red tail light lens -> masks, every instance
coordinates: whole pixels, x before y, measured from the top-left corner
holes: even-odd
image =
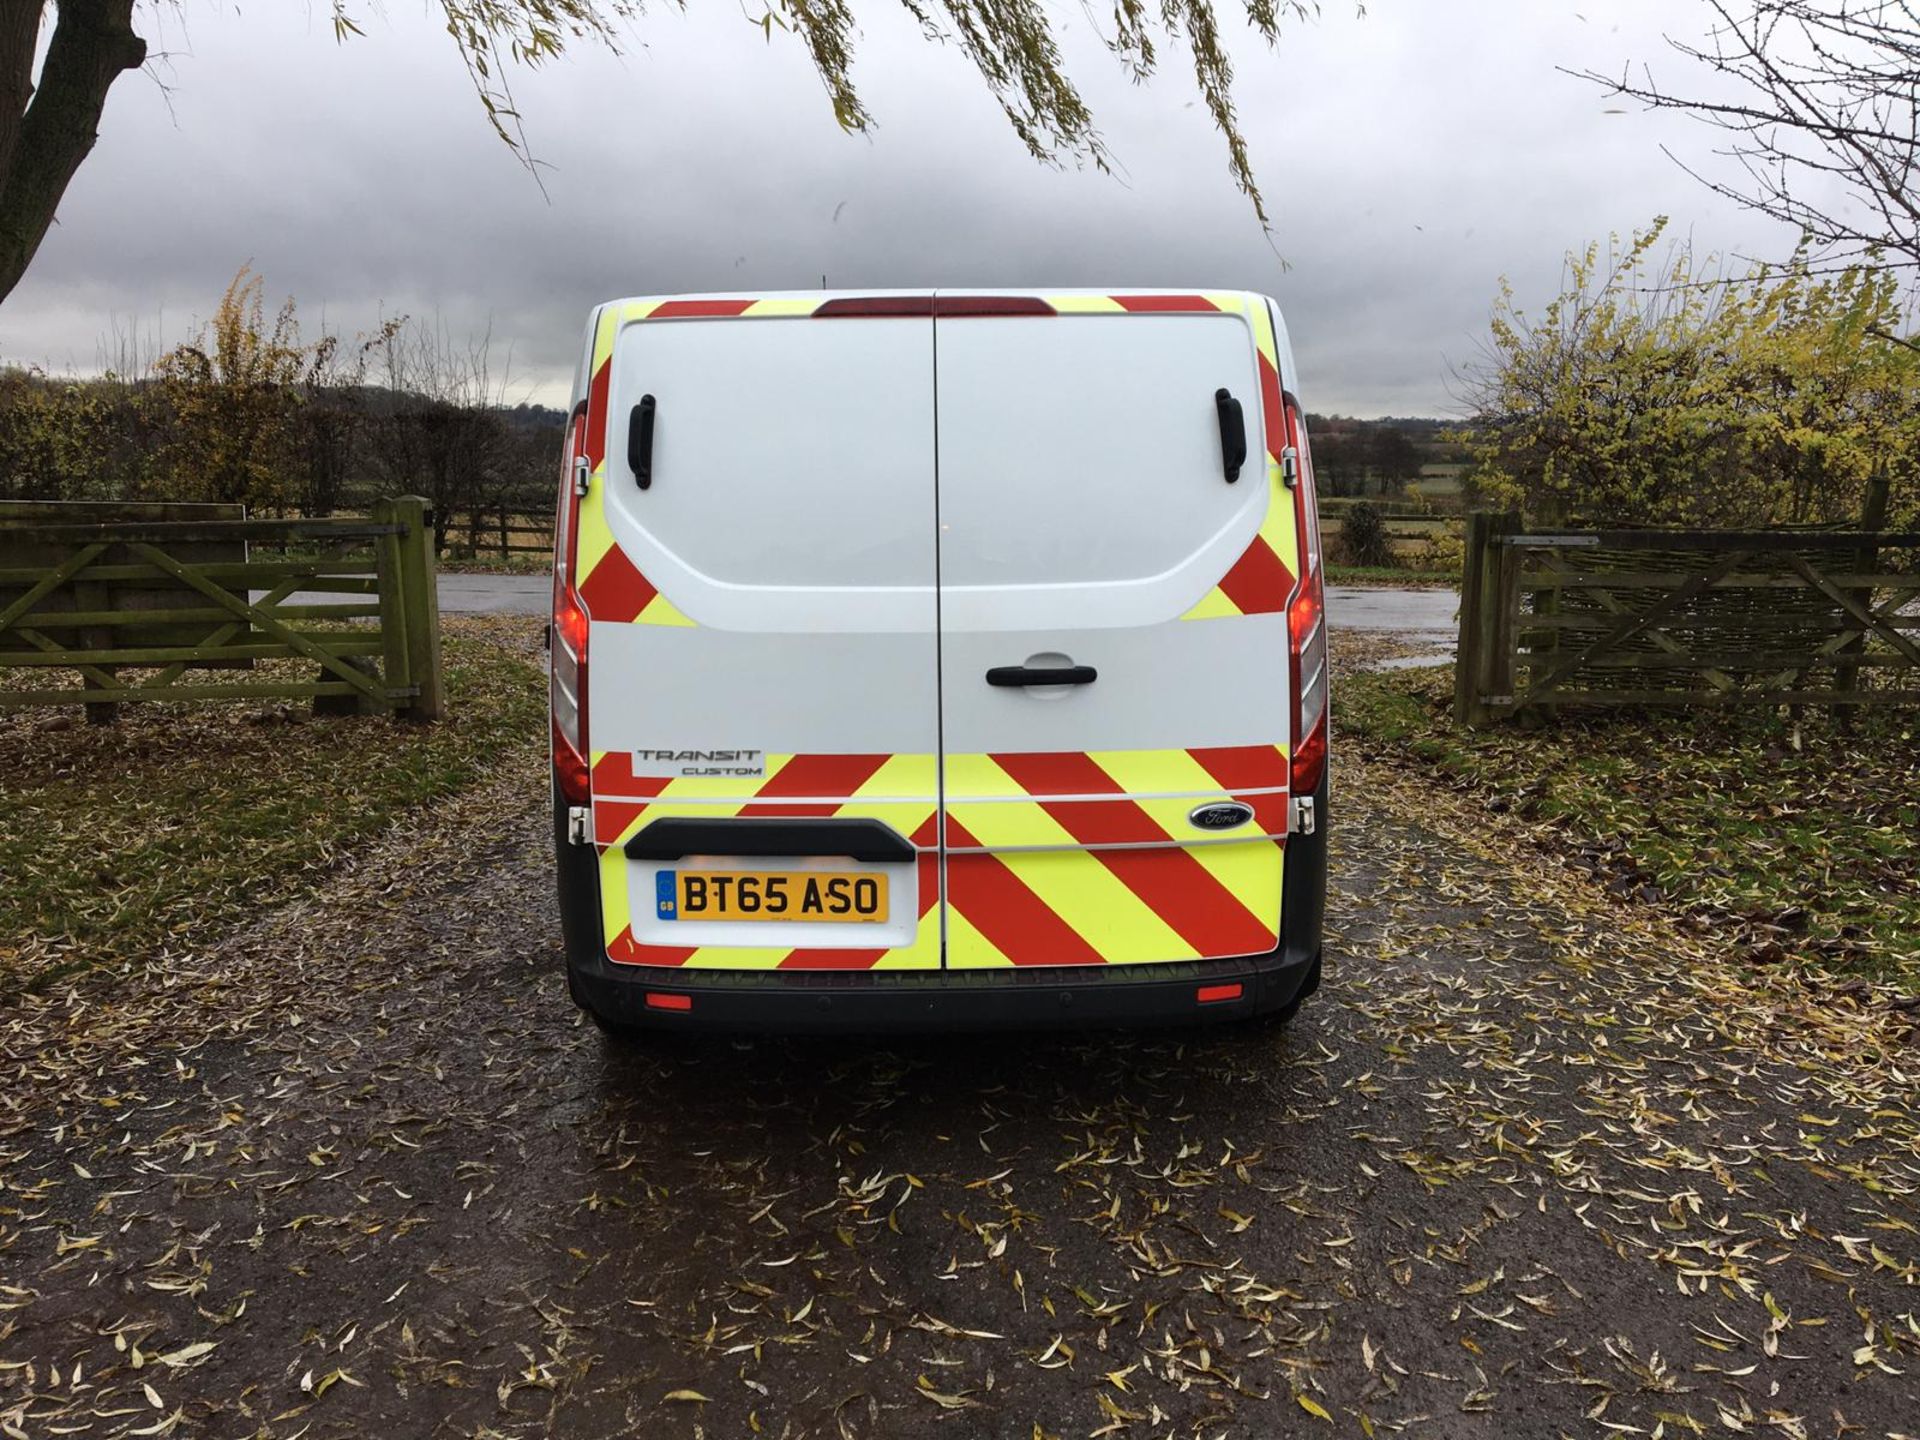
[[[579,595],[574,576],[580,499],[575,473],[577,460],[583,456],[586,415],[576,411],[567,446],[556,515],[551,643],[550,694],[554,764],[563,796],[569,805],[586,805],[590,798],[590,771],[587,732],[587,660],[590,617]]]
[[[1291,792],[1298,797],[1314,794],[1324,776],[1328,750],[1328,698],[1329,692],[1323,575],[1321,565],[1312,472],[1306,435],[1295,404],[1289,396],[1286,405],[1287,440],[1297,455],[1294,489],[1297,528],[1305,570],[1288,609],[1291,693],[1294,708],[1291,753]]]

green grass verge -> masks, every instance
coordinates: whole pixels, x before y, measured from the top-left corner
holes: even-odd
[[[1426,570],[1412,568],[1356,566],[1328,563],[1325,567],[1325,578],[1329,583],[1345,584],[1416,585],[1458,585],[1459,577],[1457,572]]]
[[[552,557],[547,554],[516,553],[510,556],[486,555],[462,558],[442,557],[435,563],[439,574],[549,574],[552,568]]]
[[[119,724],[96,728],[44,711],[0,720],[0,724],[0,994],[91,964],[133,959],[301,891],[353,844],[377,834],[405,812],[456,791],[495,771],[510,747],[543,743],[544,685],[530,631],[512,646],[450,634],[444,646],[451,717],[440,725],[416,726],[381,717],[311,719],[296,709],[255,710],[226,704],[123,706]]]
[[[1847,731],[1830,716],[1810,713],[1798,727],[1775,715],[1563,711],[1558,720],[1535,731],[1510,725],[1471,733],[1450,722],[1452,668],[1345,676],[1335,702],[1339,729],[1364,750],[1428,767],[1481,794],[1489,808],[1528,820],[1543,843],[1569,857],[1618,896],[1675,905],[1727,934],[1760,962],[1805,957],[1832,968],[1920,988],[1920,715],[1889,710],[1865,714]]]

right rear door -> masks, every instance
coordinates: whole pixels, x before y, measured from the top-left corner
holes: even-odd
[[[1034,965],[1131,965],[1262,953],[1277,943],[1288,802],[1287,604],[1296,568],[1293,510],[1267,432],[1280,403],[1264,306],[1255,296],[1049,296],[1053,310],[943,293],[935,321],[941,729],[946,964],[951,970]],[[1240,402],[1249,456],[1236,482],[1226,480],[1217,390]],[[1238,800],[1248,818],[1225,831],[1204,828],[1195,812]],[[1093,673],[1086,684],[1019,683],[1053,669]]]

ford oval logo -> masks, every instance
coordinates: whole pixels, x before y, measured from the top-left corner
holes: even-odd
[[[1190,812],[1189,819],[1191,824],[1200,829],[1216,831],[1231,829],[1247,823],[1254,815],[1252,806],[1236,801],[1211,803],[1197,807]]]

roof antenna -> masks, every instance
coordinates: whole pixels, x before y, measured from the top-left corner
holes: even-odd
[[[821,277],[820,288],[824,291],[827,287],[827,278],[824,272]]]

